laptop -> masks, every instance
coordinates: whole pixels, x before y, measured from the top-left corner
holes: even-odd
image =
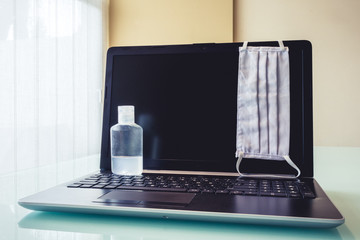
[[[298,40],[296,41],[284,41],[284,45],[289,48],[290,70],[290,157],[301,171],[301,175],[296,179],[274,179],[240,178],[237,173],[235,153],[236,147],[237,97],[239,47],[243,43],[197,44],[187,45],[112,47],[108,51],[107,56],[100,166],[100,171],[18,200],[21,206],[33,210],[71,212],[157,218],[257,224],[310,227],[335,227],[344,223],[344,218],[318,184],[313,175],[312,73],[312,47],[309,41]],[[112,174],[111,169],[110,142],[110,127],[117,123],[117,109],[118,105],[135,105],[135,122],[143,127],[143,174],[138,176],[123,176]],[[273,174],[294,174],[294,170],[284,161],[267,161],[256,159],[243,159],[240,168],[242,172]],[[277,46],[278,42],[251,42],[248,46]]]

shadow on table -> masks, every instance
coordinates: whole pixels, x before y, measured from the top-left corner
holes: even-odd
[[[301,228],[238,224],[204,222],[194,221],[186,221],[162,219],[158,219],[127,217],[99,215],[93,215],[69,213],[41,212],[32,212],[24,217],[18,224],[22,228],[44,230],[97,234],[111,236],[111,239],[214,239],[247,239],[251,238],[262,239],[266,238],[283,239],[308,239],[312,238],[321,239],[342,239],[337,229],[325,229]],[[347,230],[347,239],[354,239],[353,235]],[[346,226],[342,226],[342,233],[344,233]]]

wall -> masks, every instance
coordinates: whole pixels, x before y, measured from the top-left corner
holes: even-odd
[[[306,39],[311,41],[313,45],[313,62],[314,136],[314,144],[322,146],[349,146],[360,147],[360,92],[360,29],[358,25],[360,21],[360,1],[354,0],[319,0],[315,1],[309,0],[275,0],[271,1],[253,0],[234,0],[234,41],[240,41],[273,40]]]
[[[231,42],[233,39],[233,0],[170,0],[110,0],[110,46],[121,45],[144,45],[167,44],[177,44],[207,42]]]

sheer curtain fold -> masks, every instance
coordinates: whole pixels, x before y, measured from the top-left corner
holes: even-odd
[[[87,158],[99,154],[101,135],[101,104],[100,99],[104,69],[103,62],[107,40],[107,12],[108,0],[1,0],[0,9],[0,62],[0,174],[63,162],[73,165],[73,171],[81,170],[86,173],[89,168]]]

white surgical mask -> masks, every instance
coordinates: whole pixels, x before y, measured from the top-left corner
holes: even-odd
[[[253,177],[294,178],[300,176],[300,170],[292,161],[289,156],[290,130],[290,101],[289,78],[289,59],[288,48],[284,47],[283,43],[279,41],[280,47],[247,47],[247,41],[239,50],[238,92],[237,127],[237,147],[236,156],[238,159],[236,166],[237,170],[241,176]],[[279,160],[285,161],[297,171],[298,175],[264,174],[257,174],[241,173],[239,169],[242,158],[253,158],[267,160]]]

